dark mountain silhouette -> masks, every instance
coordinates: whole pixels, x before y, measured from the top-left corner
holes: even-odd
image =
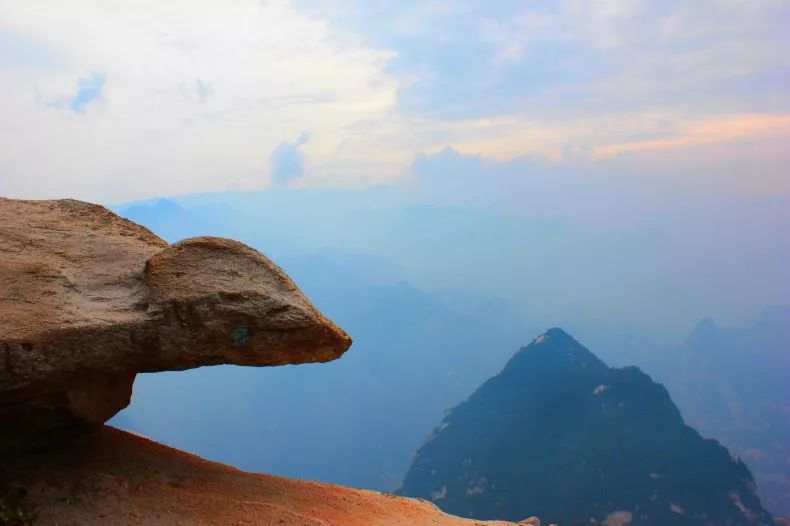
[[[771,516],[762,507],[749,469],[715,440],[705,439],[685,423],[665,389],[636,367],[610,368],[561,329],[552,329],[518,352],[500,374],[488,380],[469,399],[451,410],[418,452],[401,490],[403,494],[432,500],[445,511],[475,518],[518,520],[530,515],[561,524],[627,524],[652,526],[771,525]]]

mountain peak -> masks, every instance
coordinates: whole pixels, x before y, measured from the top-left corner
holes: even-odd
[[[562,342],[572,342],[578,344],[573,337],[561,328],[555,327],[549,329],[545,332],[534,339],[529,345],[536,345],[545,343],[551,340],[551,343]]]
[[[719,328],[715,321],[710,317],[705,317],[698,322],[693,329],[691,333],[700,333],[705,334],[718,332]]]
[[[551,329],[517,352],[503,372],[485,382],[468,400],[450,411],[428,441],[420,448],[402,486],[401,494],[433,500],[445,512],[482,519],[516,519],[533,514],[552,522],[563,524],[637,524],[644,526],[704,526],[710,524],[767,526],[773,522],[755,492],[751,473],[719,443],[704,439],[684,422],[666,390],[634,366],[612,370],[562,329]]]
[[[722,336],[720,327],[709,316],[699,321],[694,327],[686,339],[686,345],[706,349],[710,347],[715,347],[719,342]]]
[[[519,350],[511,359],[505,367],[505,372],[521,375],[548,369],[559,370],[587,369],[592,370],[606,370],[608,366],[561,328],[555,327],[548,330],[537,337],[525,347]]]

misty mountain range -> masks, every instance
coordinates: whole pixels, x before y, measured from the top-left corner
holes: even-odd
[[[528,256],[511,246],[518,237],[534,235],[504,216],[429,205],[405,205],[385,190],[376,200],[379,211],[345,191],[312,191],[298,194],[272,192],[223,198],[199,196],[143,203],[117,208],[122,215],[147,226],[170,241],[196,235],[235,236],[263,251],[283,267],[319,308],[349,331],[356,343],[342,360],[319,367],[307,366],[251,370],[220,366],[176,374],[143,375],[137,380],[133,405],[115,419],[116,424],[190,451],[247,469],[392,491],[400,486],[414,453],[444,412],[469,396],[483,381],[500,371],[514,349],[536,336],[543,320],[530,320],[529,311],[538,309],[549,290],[567,290],[563,267],[585,266],[584,250],[575,260],[561,261],[555,273],[549,264],[561,253],[557,239],[577,239],[567,226],[542,224],[531,227],[547,249],[523,267],[513,263]],[[789,514],[786,486],[790,471],[781,461],[787,438],[786,400],[765,400],[787,391],[773,384],[762,392],[750,387],[767,367],[774,384],[787,375],[785,310],[771,310],[751,328],[698,331],[681,345],[670,343],[682,334],[676,327],[663,333],[648,323],[619,330],[608,322],[595,323],[571,308],[566,325],[610,363],[638,365],[666,386],[689,424],[738,453],[753,470],[767,509],[779,514]],[[504,259],[519,272],[553,277],[534,289],[535,307],[526,309],[496,294],[511,277],[478,260],[484,252],[487,258]],[[430,291],[423,285],[442,273],[455,275]],[[305,209],[316,210],[326,221],[299,212]],[[492,229],[503,234],[493,241],[485,236]],[[718,354],[732,356],[710,367]],[[323,246],[323,239],[336,239],[337,246]],[[746,419],[739,407],[754,407]],[[320,214],[329,207],[343,212]],[[708,405],[720,406],[709,414]],[[463,276],[468,286],[457,285]],[[434,250],[441,239],[442,252]]]
[[[787,304],[790,288],[785,280],[790,244],[778,244],[766,234],[787,221],[787,202],[781,199],[753,199],[738,203],[709,197],[710,202],[677,202],[672,195],[645,192],[622,181],[607,191],[598,179],[563,172],[546,174],[528,164],[521,167],[529,177],[520,178],[511,173],[459,178],[449,191],[447,183],[429,191],[430,173],[414,185],[352,189],[314,188],[199,194],[116,207],[116,211],[149,227],[169,241],[196,235],[223,235],[248,243],[279,262],[285,257],[312,255],[328,249],[342,254],[372,256],[401,268],[404,281],[421,290],[441,296],[454,309],[494,298],[505,300],[521,319],[538,330],[549,326],[565,326],[586,341],[597,332],[625,327],[661,346],[680,340],[700,318],[708,316],[742,325],[772,304]],[[425,160],[437,173],[457,163],[440,157]],[[760,277],[746,284],[740,278],[743,269],[753,267]],[[731,250],[736,239],[738,251]]]
[[[787,385],[790,373],[790,308],[777,307],[765,310],[752,326],[743,328],[721,327],[709,319],[701,321],[668,359],[655,365],[656,376],[667,386],[679,405],[687,421],[706,436],[716,437],[741,457],[753,470],[765,507],[790,516],[790,390]]]
[[[419,291],[404,283],[377,284],[324,255],[286,260],[286,269],[321,310],[354,335],[355,343],[341,360],[324,364],[259,369],[215,367],[186,372],[143,375],[137,379],[133,404],[116,423],[184,449],[251,470],[277,473],[293,477],[333,481],[347,485],[393,490],[398,487],[413,454],[434,422],[451,406],[500,368],[511,349],[526,337],[493,303],[473,317],[452,311],[434,296]],[[368,263],[369,274],[376,274],[376,268]],[[190,409],[175,413],[174,407]]]

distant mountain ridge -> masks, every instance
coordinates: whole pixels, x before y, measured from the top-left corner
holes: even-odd
[[[402,487],[401,494],[429,499],[448,512],[480,519],[519,519],[533,513],[548,523],[665,526],[772,525],[771,515],[762,508],[749,469],[716,441],[703,438],[685,423],[666,390],[636,367],[610,368],[561,329],[551,329],[515,354],[500,374],[488,380],[467,400],[450,411],[418,453]]]
[[[765,310],[752,326],[744,328],[721,327],[709,319],[701,321],[677,350],[677,359],[667,363],[662,375],[688,421],[706,435],[714,437],[745,459],[754,471],[761,497],[766,508],[779,515],[790,515],[790,390],[787,386],[790,375],[790,307],[775,307]]]

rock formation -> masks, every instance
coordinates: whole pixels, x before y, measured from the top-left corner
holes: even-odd
[[[53,430],[82,425],[100,425],[128,404],[135,375],[139,372],[186,369],[204,365],[229,364],[262,366],[328,361],[339,357],[350,346],[350,338],[312,306],[285,273],[263,255],[239,242],[216,238],[192,238],[170,245],[146,229],[122,218],[100,206],[72,200],[30,201],[0,199],[0,414],[0,447],[50,435]]]
[[[18,525],[165,524],[391,525],[506,526],[504,522],[481,523],[446,515],[428,502],[330,485],[246,473],[190,455],[101,424],[129,403],[135,374],[219,364],[263,366],[329,361],[341,356],[352,343],[348,335],[317,311],[285,273],[260,253],[240,243],[220,238],[193,238],[169,245],[146,229],[121,218],[102,207],[72,200],[22,201],[0,198],[0,524]]]
[[[39,525],[76,526],[113,524],[126,525],[191,525],[364,526],[506,526],[511,523],[474,521],[451,516],[441,512],[430,502],[329,484],[294,480],[273,476],[247,473],[179,451],[104,425],[95,432],[78,436],[65,447],[9,459],[1,466],[12,475],[5,477],[5,491],[13,497],[4,501],[0,486],[0,525],[4,513]]]
[[[544,520],[564,525],[653,526],[767,526],[774,521],[760,503],[751,473],[743,463],[714,440],[705,439],[685,423],[665,389],[636,367],[610,368],[561,329],[552,329],[516,353],[501,373],[485,382],[468,400],[450,411],[417,455],[403,485],[402,495],[430,499],[446,512],[484,519],[516,519],[533,512]]]

